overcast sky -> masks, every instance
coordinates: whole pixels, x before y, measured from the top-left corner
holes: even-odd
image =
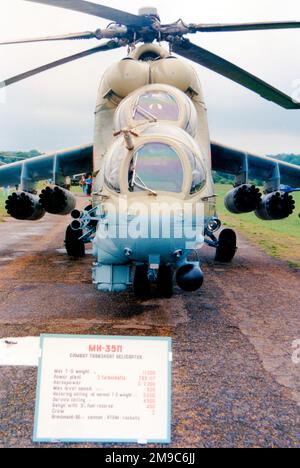
[[[46,151],[93,142],[93,115],[98,86],[103,72],[110,64],[124,57],[126,49],[92,56],[52,70],[12,86],[0,95],[0,150],[29,150],[35,148]],[[275,154],[283,152],[300,153],[300,111],[288,111],[264,100],[255,94],[200,66],[196,66],[203,85],[208,110],[211,138],[225,144],[261,154]],[[300,89],[300,28],[299,30],[219,33],[203,33],[190,37],[194,42],[232,61],[290,95],[295,92],[295,86]],[[182,18],[187,22],[197,22],[201,23],[300,20],[300,0],[212,0],[208,2],[191,0],[153,0],[152,4],[158,8],[163,22],[170,22]],[[0,40],[92,30],[106,26],[108,21],[87,15],[19,0],[0,0]],[[97,45],[97,40],[3,46],[0,49],[0,81],[27,70]],[[147,0],[102,0],[102,4],[136,13],[139,7],[152,3]]]

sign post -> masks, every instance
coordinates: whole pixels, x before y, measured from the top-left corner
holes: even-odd
[[[138,443],[142,444],[153,443],[170,443],[171,409],[171,363],[172,359],[171,338],[59,335],[41,335],[41,357],[39,365],[34,435],[34,442],[91,442]]]

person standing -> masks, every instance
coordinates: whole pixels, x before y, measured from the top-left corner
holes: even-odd
[[[80,185],[84,194],[86,195],[86,177],[83,175],[80,182]]]
[[[93,179],[91,174],[89,174],[86,180],[86,192],[87,196],[91,196],[92,192]]]
[[[65,178],[66,190],[69,191],[71,190],[71,178],[72,177],[68,176]]]

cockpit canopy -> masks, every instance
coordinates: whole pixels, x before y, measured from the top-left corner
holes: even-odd
[[[132,152],[127,149],[122,135],[113,145],[108,155],[105,167],[105,180],[107,187],[118,193],[125,192],[139,192],[146,191],[154,193],[160,192],[177,193],[185,192],[191,195],[198,193],[204,186],[206,182],[206,175],[200,151],[192,138],[179,128],[156,124],[152,124],[143,129],[140,136],[136,140],[136,146]]]
[[[116,131],[126,128],[135,128],[144,123],[162,122],[176,125],[184,130],[192,136],[195,136],[197,129],[197,114],[193,102],[182,92],[171,86],[159,84],[146,86],[133,93],[123,100],[116,112],[114,125]]]

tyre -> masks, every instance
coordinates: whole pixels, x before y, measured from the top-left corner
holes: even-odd
[[[151,291],[151,287],[150,282],[148,278],[148,268],[145,264],[141,266],[137,266],[135,272],[133,285],[134,293],[135,296],[141,298],[146,298],[150,296]]]
[[[83,231],[81,230],[76,230],[76,231],[71,228],[69,225],[66,231],[65,244],[65,245],[67,252],[67,254],[71,257],[81,258],[85,256],[85,245],[83,241],[78,239],[83,235]]]
[[[173,295],[174,290],[173,279],[173,271],[171,266],[163,265],[159,268],[158,272],[157,285],[158,290],[158,294],[160,297],[167,298],[171,298]]]
[[[218,246],[216,252],[215,261],[223,263],[230,263],[233,259],[237,251],[237,240],[236,235],[234,231],[230,229],[224,229],[220,234],[218,242]]]

